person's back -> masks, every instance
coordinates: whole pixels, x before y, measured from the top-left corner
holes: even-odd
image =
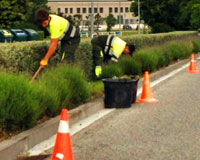
[[[107,62],[111,60],[117,62],[119,57],[123,54],[127,55],[131,55],[132,53],[135,49],[134,45],[127,45],[127,43],[123,40],[118,37],[110,35],[104,35],[93,38],[91,41],[92,45],[93,60],[94,72],[98,78],[101,73],[101,66],[103,62]]]

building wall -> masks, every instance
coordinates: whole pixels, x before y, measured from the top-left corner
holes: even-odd
[[[116,19],[118,19],[118,24],[129,24],[133,25],[137,23],[137,17],[133,17],[132,12],[131,14],[130,9],[131,1],[121,0],[115,1],[108,0],[106,1],[94,1],[93,4],[94,12],[94,16],[98,13],[100,14],[102,18],[108,17],[109,13],[113,14]],[[48,5],[51,9],[51,11],[57,14],[59,13],[63,13],[63,15],[67,16],[71,15],[73,16],[77,14],[83,15],[82,16],[82,20],[83,18],[82,25],[83,25],[86,23],[87,19],[86,17],[90,15],[91,15],[91,1],[77,1],[70,0],[72,1],[50,1],[49,0]],[[105,25],[105,22],[103,22],[101,23]],[[120,19],[119,16],[123,18]]]

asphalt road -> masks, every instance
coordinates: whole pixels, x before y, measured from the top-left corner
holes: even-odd
[[[125,109],[118,109],[86,128],[71,137],[72,141],[74,159],[77,160],[170,160],[196,160],[200,159],[200,74],[191,74],[187,73],[185,68],[184,70],[152,89],[154,98],[159,99],[158,103],[149,104],[143,103],[134,103],[131,108]],[[199,69],[200,65],[197,65]]]

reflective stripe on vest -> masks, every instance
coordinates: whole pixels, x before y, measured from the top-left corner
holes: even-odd
[[[111,47],[110,43],[112,39],[110,39],[114,36],[109,35],[107,39],[105,48],[104,51],[106,55],[108,51],[108,49],[111,50],[109,48]]]
[[[65,37],[67,39],[69,39],[71,36],[71,38],[75,36],[76,30],[75,26],[73,26],[70,22],[69,24],[66,28],[62,35],[60,36],[59,40],[61,40]]]
[[[112,37],[114,36],[109,35],[107,39],[106,46],[104,50],[105,54],[109,54],[109,55],[114,57],[116,59],[120,58],[119,57],[122,53],[126,45],[126,42],[117,37]]]

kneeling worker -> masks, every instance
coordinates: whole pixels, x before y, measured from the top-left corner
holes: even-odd
[[[35,17],[38,24],[42,25],[42,27],[46,28],[50,34],[51,42],[50,46],[45,56],[40,62],[40,66],[44,67],[44,66],[48,65],[48,61],[50,57],[55,51],[58,45],[58,42],[60,39],[61,43],[61,59],[62,61],[65,57],[68,61],[71,61],[71,63],[74,59],[74,54],[80,42],[80,35],[78,30],[66,19],[57,15],[49,14],[47,10],[43,8],[36,10],[36,12]]]
[[[132,54],[135,50],[135,46],[133,45],[127,45],[127,43],[123,40],[118,37],[110,35],[101,35],[103,36],[94,37],[91,41],[92,45],[93,63],[93,68],[95,76],[98,78],[101,74],[102,69],[101,66],[103,62],[107,62],[111,60],[117,62],[119,57],[123,54],[124,55],[128,55],[132,56]]]

